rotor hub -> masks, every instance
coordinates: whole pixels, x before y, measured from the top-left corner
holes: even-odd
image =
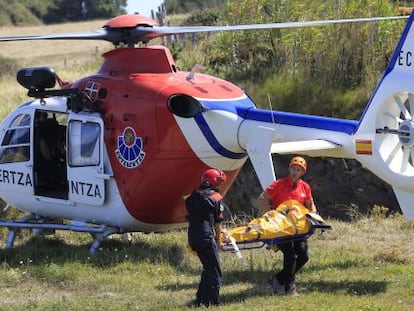
[[[405,120],[399,124],[399,132],[398,136],[400,141],[402,145],[409,147],[412,147],[414,144],[414,122],[411,120]]]

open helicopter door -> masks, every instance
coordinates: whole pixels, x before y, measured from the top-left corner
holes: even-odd
[[[36,109],[34,114],[33,131],[33,158],[34,194],[43,197],[49,197],[67,200],[68,196],[68,192],[66,168],[66,134],[67,114],[55,111],[51,111],[40,109]]]
[[[104,173],[104,138],[103,136],[104,128],[102,119],[98,116],[93,116],[89,114],[70,113],[68,119],[67,142],[67,175],[69,191],[69,200],[75,202],[94,205],[102,205],[105,200],[105,182],[106,176]]]

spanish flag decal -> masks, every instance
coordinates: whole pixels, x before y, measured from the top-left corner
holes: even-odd
[[[370,140],[355,140],[356,154],[367,155],[372,155],[372,141]]]

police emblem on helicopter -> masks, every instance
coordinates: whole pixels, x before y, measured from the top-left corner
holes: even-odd
[[[142,142],[142,138],[137,136],[134,129],[130,127],[126,127],[124,130],[122,135],[118,137],[118,141],[117,143],[118,147],[115,151],[116,156],[118,160],[124,167],[129,168],[134,168],[140,165],[145,157],[145,153],[143,150]]]

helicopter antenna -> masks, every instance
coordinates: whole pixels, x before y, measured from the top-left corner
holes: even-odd
[[[195,64],[192,68],[190,73],[187,75],[186,79],[189,80],[193,80],[196,72],[199,72],[197,71],[202,70],[206,68],[206,67],[200,64]]]
[[[267,93],[269,105],[270,109],[272,113],[271,114],[272,119],[272,123],[275,124],[275,120],[274,118],[272,105],[270,95],[271,94]]]

